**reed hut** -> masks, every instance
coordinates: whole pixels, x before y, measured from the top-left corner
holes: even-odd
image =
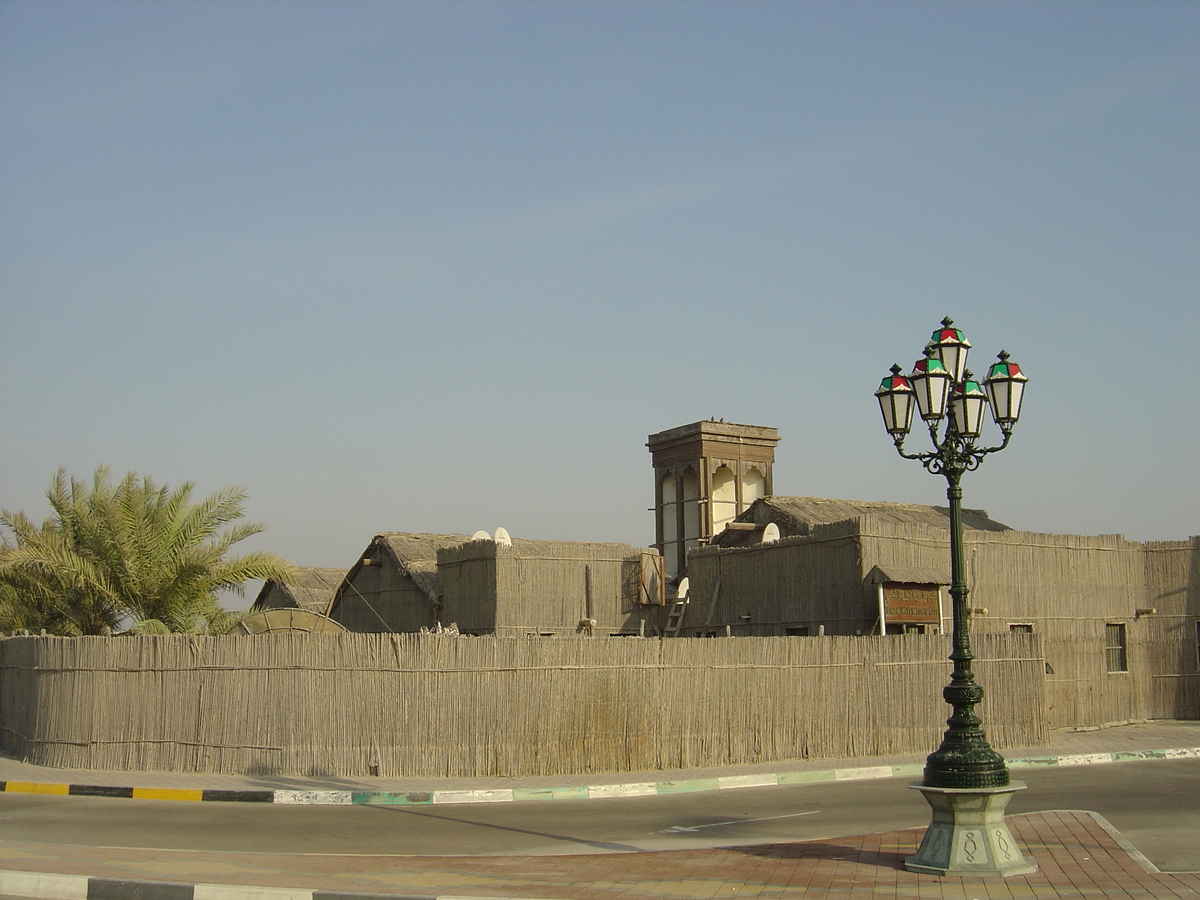
[[[662,557],[654,550],[638,550],[627,544],[613,543],[480,539],[438,549],[437,566],[443,601],[442,620],[455,623],[462,634],[511,636],[636,635],[655,630],[663,600]]]
[[[290,583],[269,580],[264,583],[249,611],[252,615],[270,609],[297,609],[320,615],[324,615],[345,573],[345,569],[313,567],[296,567],[294,580]]]
[[[386,532],[376,535],[348,572],[329,603],[327,615],[352,632],[417,632],[423,629],[437,629],[441,620],[442,601],[437,568],[438,551],[442,548],[456,546],[469,539],[466,535]]]

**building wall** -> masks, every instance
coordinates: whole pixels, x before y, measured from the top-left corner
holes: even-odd
[[[341,624],[349,631],[362,633],[419,631],[423,628],[433,628],[437,622],[437,615],[428,597],[410,577],[385,557],[383,563],[360,567],[349,572],[347,585],[334,605],[330,617]]]
[[[652,614],[639,601],[641,565],[641,552],[625,544],[613,544],[514,540],[511,547],[488,541],[475,541],[439,551],[438,570],[443,596],[443,622],[455,622],[463,633],[506,635],[510,636],[639,633],[642,618]],[[580,625],[583,620],[595,620],[595,626]]]
[[[1150,689],[1150,703],[1156,718],[1200,718],[1200,537],[1193,537],[1185,542],[1152,542],[1146,544],[1148,607],[1155,608],[1156,612],[1140,619],[1145,628],[1149,659],[1154,667]]]
[[[1197,683],[1196,541],[1143,544],[1115,535],[1086,536],[970,531],[965,538],[972,633],[1007,631],[1027,625],[1045,637],[1048,708],[1051,726],[1098,725],[1151,718],[1200,718],[1200,687]],[[864,519],[863,556],[874,562],[948,567],[948,531],[923,527],[871,527]],[[1124,670],[1114,672],[1109,647],[1109,626],[1119,627],[1125,635]]]
[[[495,632],[497,621],[497,585],[495,560],[498,545],[492,541],[470,541],[459,546],[438,549],[438,580],[442,595],[442,616],[444,625],[454,623],[463,634],[491,634]]]
[[[969,530],[964,534],[971,630],[976,635],[1027,629],[1042,635],[1047,671],[1047,709],[1051,727],[1099,725],[1152,718],[1200,718],[1198,558],[1198,541],[1141,544],[1116,535],[1080,536]],[[777,544],[725,550],[711,547],[694,553],[689,561],[693,600],[688,611],[691,625],[703,624],[719,633],[781,633],[792,623],[824,621],[827,633],[871,632],[877,629],[876,587],[861,582],[872,566],[949,570],[949,531],[921,524],[905,525],[868,515],[834,526],[814,526],[812,537],[787,538]],[[710,622],[702,619],[717,576],[721,575],[719,599]],[[1113,630],[1124,637],[1124,665],[1114,665]],[[941,629],[948,633],[952,626],[948,601]]]
[[[787,538],[773,543],[733,549],[703,548],[689,556],[690,599],[680,635],[782,635],[790,633],[849,635],[865,633],[867,612],[856,522],[816,526],[812,535]]]

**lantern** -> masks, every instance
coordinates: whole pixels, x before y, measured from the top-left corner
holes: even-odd
[[[1008,353],[1002,350],[998,355],[999,361],[992,365],[984,382],[994,419],[1004,432],[1009,432],[1019,416],[1025,385],[1027,378],[1022,372],[1018,364],[1010,362]]]
[[[960,437],[968,439],[975,439],[981,434],[985,408],[988,401],[987,395],[969,371],[965,371],[963,380],[955,385],[950,405],[951,420]]]
[[[952,380],[951,374],[941,360],[933,356],[934,352],[932,345],[926,349],[926,357],[917,361],[908,379],[916,395],[917,404],[923,419],[928,422],[940,420],[945,414]]]
[[[892,365],[890,374],[883,379],[875,394],[879,402],[886,429],[890,435],[899,437],[907,434],[910,429],[915,399],[914,390],[906,377],[902,376],[900,365]]]
[[[947,317],[942,320],[942,327],[932,333],[930,344],[956,384],[962,380],[966,365],[968,351],[971,346],[962,331],[952,327],[954,321]]]

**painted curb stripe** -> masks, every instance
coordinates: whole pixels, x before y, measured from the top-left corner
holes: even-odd
[[[203,789],[201,799],[205,801],[228,802],[273,802],[275,792],[268,790],[240,790],[218,789]]]
[[[1182,748],[1180,749],[1163,751],[1165,758],[1171,759],[1186,758],[1200,758],[1200,748]]]
[[[345,791],[313,791],[291,790],[276,790],[274,794],[273,803],[339,805],[352,803],[355,792]],[[367,792],[358,792],[363,796],[367,796]]]
[[[416,805],[597,799],[675,794],[690,792],[914,776],[922,775],[923,765],[913,764],[729,776],[671,781],[581,786],[433,791],[394,791],[251,790],[144,788],[95,785],[0,781],[0,792],[185,801],[248,802],[319,805]],[[1006,759],[1008,769],[1067,767],[1134,761],[1200,758],[1200,747],[1196,747]]]
[[[87,877],[12,871],[1,871],[0,876],[0,892],[10,896],[40,898],[51,900],[87,900]]]
[[[514,798],[512,789],[498,789],[496,790],[465,790],[437,791],[433,792],[432,802],[439,804],[482,803],[497,802],[512,802]]]
[[[134,787],[133,792],[133,799],[175,800],[180,801],[203,801],[203,791],[199,789],[177,789],[139,788]]]
[[[551,800],[568,799],[588,799],[588,791],[586,787],[546,787],[542,788],[521,788],[513,789],[513,801],[521,801]]]
[[[193,885],[180,883],[118,879],[92,877],[87,879],[87,900],[193,900]]]
[[[1020,768],[1042,768],[1056,766],[1058,761],[1057,757],[1043,757],[1039,758],[1020,758],[1006,759],[1006,763],[1009,769]]]
[[[774,774],[760,774],[756,775],[732,776],[719,777],[717,781],[720,789],[731,789],[774,786],[778,785],[778,776]]]
[[[816,770],[814,771],[803,771],[787,773],[783,773],[778,776],[778,784],[782,785],[795,784],[826,783],[835,781],[835,770]]]
[[[192,900],[311,900],[313,891],[296,889],[240,886],[221,884],[194,884],[193,889]]]
[[[243,885],[169,882],[66,875],[20,871],[0,870],[0,895],[47,900],[479,900],[478,897],[457,897],[406,893],[387,894],[381,893],[294,889]]]
[[[5,783],[5,791],[15,793],[28,793],[62,795],[69,795],[70,785],[64,784],[41,783],[14,782],[10,781]]]
[[[888,778],[893,777],[893,771],[891,766],[882,766],[880,767],[866,767],[848,768],[835,770],[835,781],[849,781]]]
[[[428,805],[434,803],[434,794],[430,792],[353,792],[351,803],[358,805]]]
[[[636,783],[634,784],[622,784],[589,786],[587,790],[589,799],[638,796],[657,795],[658,791],[656,783]]]
[[[1063,767],[1113,763],[1113,753],[1098,753],[1096,754],[1084,754],[1064,756],[1058,757],[1058,766]]]
[[[73,796],[93,796],[129,799],[133,797],[133,787],[113,787],[94,785],[70,785],[69,794]]]
[[[721,788],[720,779],[716,778],[687,780],[657,783],[658,794],[670,794],[688,792],[717,790]]]

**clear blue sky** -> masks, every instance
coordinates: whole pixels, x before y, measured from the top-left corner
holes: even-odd
[[[377,530],[465,532],[504,526],[516,537],[652,542],[650,433],[707,417],[779,427],[776,493],[943,504],[944,482],[894,454],[871,393],[894,361],[908,369],[942,316],[950,314],[973,342],[976,372],[1006,348],[1031,377],[1026,407],[1011,447],[964,480],[966,502],[1021,530],[1178,539],[1200,532],[1200,2],[452,2],[81,2],[0,0],[0,505],[39,517],[56,466],[87,477],[99,463],[208,492],[235,482],[250,489],[249,517],[268,526],[251,544],[307,565],[348,566]]]

